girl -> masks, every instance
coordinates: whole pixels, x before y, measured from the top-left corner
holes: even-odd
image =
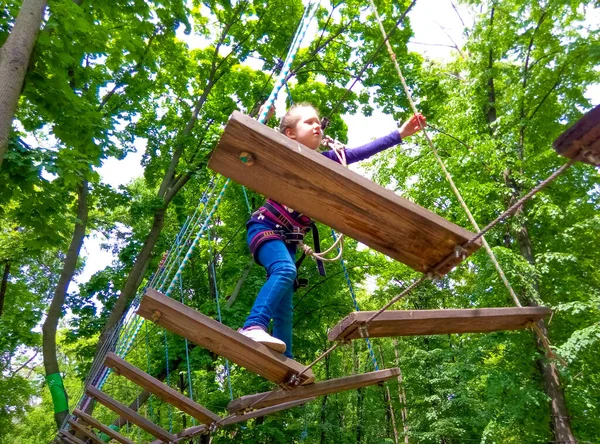
[[[251,251],[257,263],[263,266],[267,272],[267,281],[261,289],[240,333],[272,349],[292,358],[292,300],[297,272],[295,262],[296,247],[313,223],[310,218],[268,198],[264,205],[252,215],[247,224],[248,233],[247,240]],[[313,150],[317,149],[321,144],[322,134],[320,119],[315,108],[309,104],[298,104],[291,107],[281,120],[279,132]],[[357,148],[345,150],[347,165],[365,159],[377,153],[400,143],[405,138],[419,131],[421,127],[419,121],[425,127],[426,119],[419,113],[405,122],[400,129],[384,137]],[[332,160],[339,162],[334,150],[321,153]],[[271,319],[273,319],[273,336],[267,333]]]

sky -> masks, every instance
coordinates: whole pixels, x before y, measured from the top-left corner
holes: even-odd
[[[451,0],[418,0],[409,15],[414,34],[408,45],[408,49],[433,59],[450,60],[456,51],[451,47],[455,43],[460,47],[463,42],[463,25],[457,13],[453,8]],[[391,117],[376,110],[371,117],[358,116],[343,116],[348,126],[348,146],[357,146],[370,141],[374,137],[387,134],[399,126],[402,122],[395,122]],[[99,170],[103,182],[115,187],[126,184],[143,173],[140,163],[144,150],[143,143],[139,143],[137,152],[130,154],[123,160],[108,159]],[[85,282],[96,272],[111,264],[113,257],[112,253],[100,249],[100,245],[104,240],[98,233],[92,233],[85,239],[82,254],[86,259],[85,268],[70,286],[70,291],[75,291],[74,285]],[[594,104],[600,103],[600,84],[587,91],[586,96],[592,98]],[[280,95],[277,105],[277,114],[279,118],[285,111],[285,95]],[[458,7],[459,14],[468,28],[472,22],[466,9]],[[202,45],[201,40],[185,36],[182,32],[180,36],[192,47]],[[309,44],[308,35],[304,45]]]

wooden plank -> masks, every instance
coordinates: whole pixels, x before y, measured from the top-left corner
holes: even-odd
[[[209,424],[220,419],[220,416],[214,413],[168,386],[157,379],[147,374],[119,357],[110,351],[105,358],[105,365],[113,369],[118,373],[141,387],[157,396],[173,406],[195,418],[199,421],[205,424]]]
[[[551,310],[544,307],[453,309],[431,310],[403,310],[385,311],[368,325],[368,337],[384,337],[447,334],[456,333],[479,333],[526,328],[530,323],[535,322],[551,314]],[[361,337],[359,327],[376,312],[362,311],[364,312],[353,312],[332,328],[328,335],[329,341],[342,340],[353,340]]]
[[[264,416],[302,405],[315,399],[314,397],[306,399],[279,404],[275,406],[258,409],[242,415],[236,415],[226,418],[220,425],[222,427]],[[207,432],[207,425],[201,425],[189,428],[177,433],[177,439],[188,438],[203,433]],[[160,444],[162,441],[153,441],[149,444]]]
[[[325,395],[367,386],[379,383],[398,376],[400,372],[398,368],[394,368],[334,379],[296,388],[295,390],[289,391],[279,390],[245,396],[232,400],[227,407],[230,413],[238,412],[246,409],[252,406],[252,408],[262,408],[287,402]]]
[[[156,323],[161,326],[233,362],[278,384],[286,384],[293,375],[297,375],[305,369],[303,365],[252,340],[216,321],[152,289],[147,289],[137,313],[137,314]],[[300,377],[301,383],[309,383],[314,381],[314,375],[310,369]]]
[[[95,428],[104,433],[113,439],[123,444],[135,444],[135,443],[119,433],[107,426],[103,424],[91,416],[82,411],[78,409],[75,409],[72,414],[78,417],[89,425]]]
[[[593,165],[600,166],[600,105],[597,105],[563,133],[554,141],[553,145],[558,154],[571,158],[575,157],[580,151],[583,153],[582,161]]]
[[[116,401],[93,386],[88,386],[86,390],[86,394],[94,398],[99,402],[116,413],[127,418],[129,422],[135,424],[155,437],[164,441],[169,442],[174,440],[175,436],[167,431],[149,421],[140,415],[138,413]]]
[[[452,255],[456,246],[464,245],[474,234],[380,186],[318,153],[238,112],[233,112],[221,139],[208,164],[210,168],[240,183],[281,203],[289,206],[421,272],[433,271],[444,259]],[[436,271],[444,275],[463,259],[454,256]],[[252,154],[253,162],[241,163],[239,155],[243,152]],[[478,241],[467,249],[466,255],[470,255],[482,246]]]
[[[69,418],[67,421],[73,428],[79,431],[88,437],[93,443],[100,444],[105,444],[104,441],[100,440],[94,432],[90,430],[86,427]]]
[[[85,442],[77,438],[73,435],[63,430],[59,431],[59,436],[60,434],[62,438],[70,443],[77,444],[86,444]]]

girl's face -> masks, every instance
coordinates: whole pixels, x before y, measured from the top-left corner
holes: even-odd
[[[322,138],[322,133],[320,120],[315,110],[309,107],[302,107],[294,110],[294,115],[301,117],[295,128],[288,128],[284,131],[288,137],[295,140],[313,150],[315,150],[320,146]]]

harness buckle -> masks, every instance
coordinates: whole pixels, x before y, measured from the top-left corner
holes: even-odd
[[[285,242],[289,244],[300,244],[303,240],[305,235],[305,231],[299,227],[295,227],[294,226],[293,231],[284,231]]]

